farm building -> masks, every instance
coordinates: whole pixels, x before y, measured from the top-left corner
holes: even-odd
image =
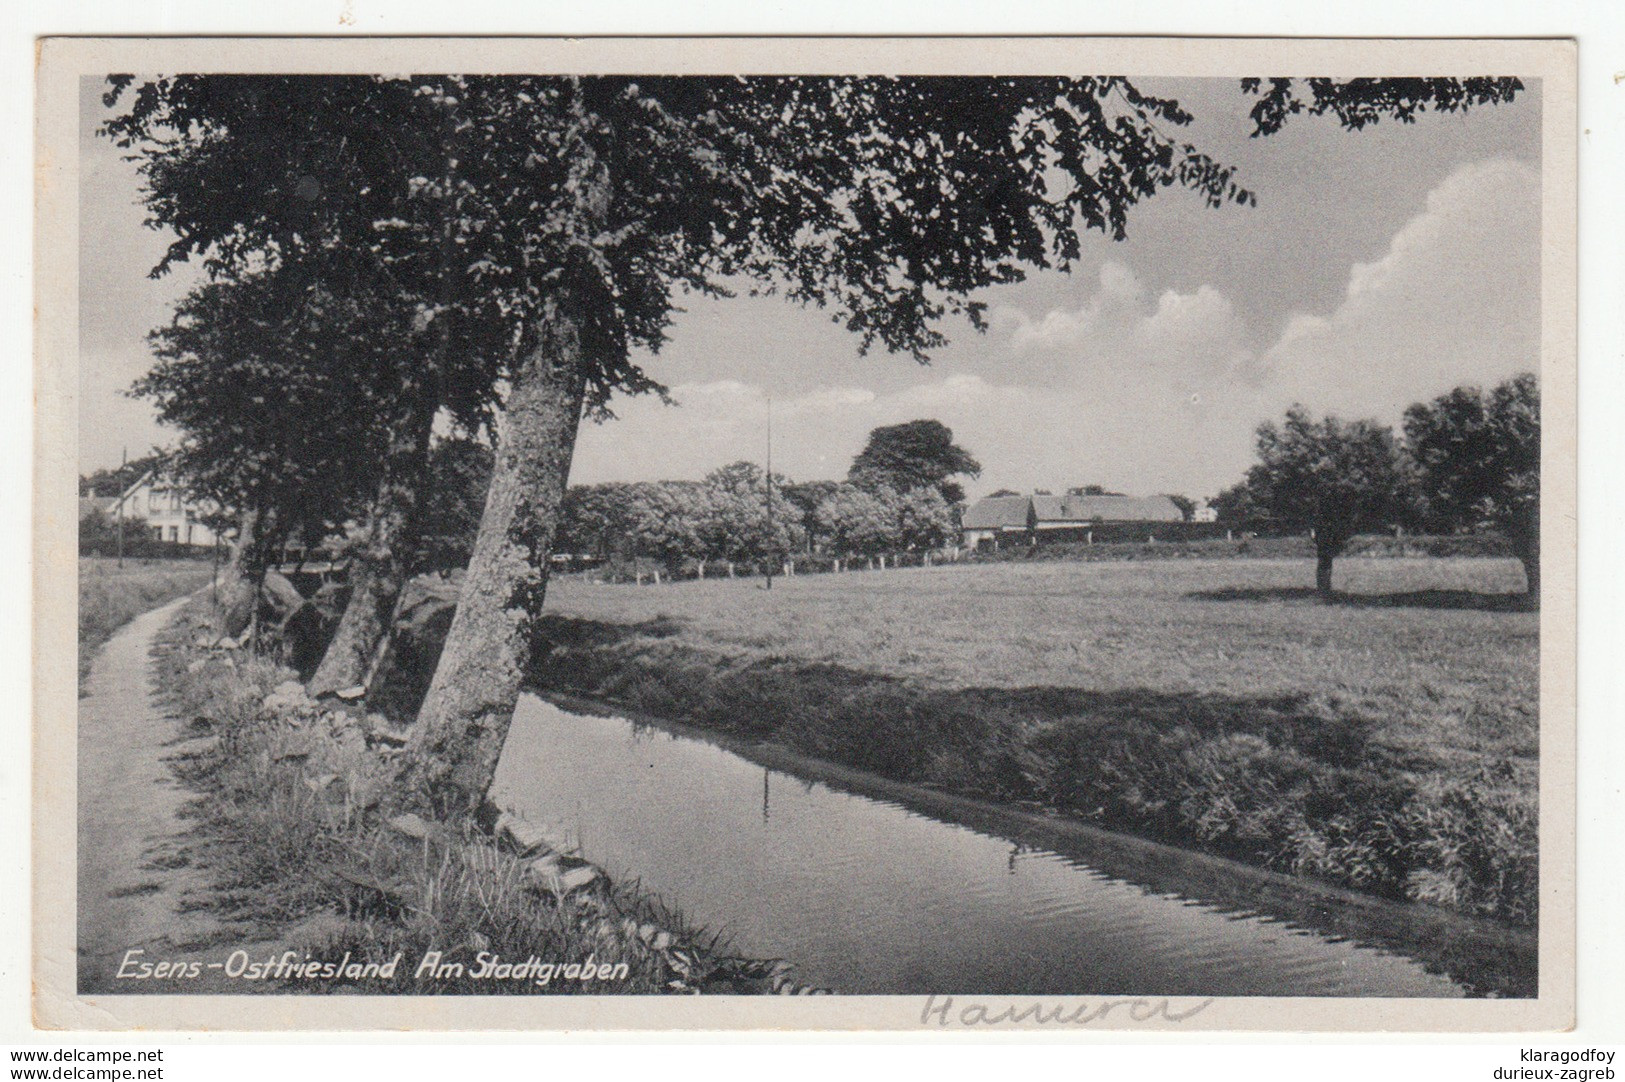
[[[105,513],[133,522],[139,520],[155,541],[204,547],[216,544],[216,534],[201,520],[209,511],[187,497],[180,489],[153,470],[149,470],[106,508]]]
[[[995,549],[1008,544],[1031,545],[1062,541],[1083,542],[1107,539],[1095,535],[1110,533],[1114,540],[1141,524],[1148,526],[1147,538],[1154,534],[1156,524],[1181,523],[1185,519],[1179,507],[1167,496],[1136,497],[1117,495],[1018,496],[985,497],[966,511],[962,520],[963,542],[967,548],[990,547]]]

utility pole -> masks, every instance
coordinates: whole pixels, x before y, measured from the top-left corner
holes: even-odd
[[[116,512],[116,537],[117,567],[122,569],[124,565],[124,525],[123,512],[125,491],[121,490],[117,495]],[[127,444],[121,452],[120,484],[124,482],[124,471],[127,466]]]
[[[765,478],[766,482],[766,522],[767,526],[765,540],[768,553],[765,569],[765,588],[770,591],[773,583],[773,563],[777,553],[773,544],[774,534],[773,520],[772,435],[771,425],[772,413],[771,394],[769,390],[767,394],[767,420],[766,433],[767,437]]]

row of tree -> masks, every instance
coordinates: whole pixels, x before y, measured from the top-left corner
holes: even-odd
[[[1389,427],[1370,420],[1344,421],[1331,415],[1317,421],[1301,405],[1289,410],[1283,422],[1263,424],[1257,434],[1258,459],[1245,480],[1210,501],[1221,520],[1279,532],[1311,532],[1317,551],[1317,589],[1328,596],[1333,590],[1333,562],[1358,532],[1413,527],[1443,534],[1490,529],[1503,534],[1522,563],[1531,600],[1539,600],[1539,528],[1540,406],[1537,377],[1525,372],[1488,391],[1468,385],[1406,409],[1402,439]]]
[[[771,494],[760,466],[740,461],[715,471],[701,481],[614,482],[571,487],[564,498],[556,550],[589,557],[599,562],[641,557],[660,561],[674,573],[688,565],[703,578],[713,564],[722,564],[731,575],[735,564],[771,567],[799,553],[868,557],[890,553],[938,549],[957,537],[958,515],[934,487],[919,487],[902,493],[888,486],[861,487],[847,482],[820,481],[795,485],[775,475]]]
[[[1090,229],[1121,239],[1131,208],[1169,187],[1187,188],[1211,205],[1254,202],[1230,169],[1177,135],[1193,119],[1175,100],[1149,95],[1123,77],[575,76],[112,76],[105,133],[138,160],[150,223],[174,237],[154,274],[200,259],[210,276],[155,339],[161,365],[139,387],[185,435],[179,471],[198,492],[237,514],[236,595],[251,598],[272,539],[362,513],[351,600],[313,682],[315,691],[356,678],[380,639],[410,567],[436,419],[465,434],[500,434],[460,603],[409,748],[407,784],[443,811],[473,808],[491,779],[529,663],[579,423],[622,392],[660,391],[634,358],[661,346],[683,292],[722,296],[740,283],[827,311],[860,341],[921,360],[945,342],[942,320],[955,314],[982,328],[985,287],[1022,280],[1029,268],[1071,268]],[[1350,130],[1430,109],[1449,113],[1509,100],[1523,88],[1515,78],[1243,80],[1255,135],[1271,136],[1297,117],[1327,115]]]
[[[875,428],[849,468],[847,480],[793,483],[778,473],[770,478],[757,464],[741,461],[714,471],[703,480],[595,484],[570,487],[562,500],[555,551],[606,560],[641,556],[661,561],[673,570],[691,563],[702,577],[711,562],[722,562],[732,574],[734,563],[774,566],[792,554],[817,552],[842,557],[937,549],[957,538],[963,489],[956,476],[978,476],[981,465],[954,441],[950,428],[933,419]]]

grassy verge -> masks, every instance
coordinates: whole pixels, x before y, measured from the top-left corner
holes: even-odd
[[[168,601],[198,589],[211,579],[211,567],[208,563],[186,560],[147,560],[127,559],[122,569],[113,559],[81,558],[79,564],[78,640],[79,646],[79,678],[83,681],[96,651],[120,627],[136,616]]]
[[[388,984],[343,976],[301,981],[287,990],[483,994],[723,992],[742,993],[794,990],[783,963],[739,959],[632,887],[599,883],[566,894],[538,884],[520,857],[471,824],[414,837],[389,824],[399,811],[394,755],[369,747],[365,719],[314,705],[291,681],[292,671],[244,651],[205,651],[192,645],[203,613],[189,608],[164,636],[157,654],[175,711],[202,740],[189,743],[177,769],[197,794],[188,811],[197,821],[192,860],[209,872],[215,887],[188,903],[214,912],[243,941],[275,940],[313,959],[383,964],[400,954],[398,973]],[[532,958],[558,968],[514,978],[492,969],[479,979],[482,957],[522,964]],[[432,951],[448,967],[417,974],[418,963]],[[599,975],[590,979],[564,968],[590,961]]]
[[[1183,561],[1155,564],[1006,564],[791,579],[767,593],[748,583],[713,582],[640,589],[560,582],[549,595],[551,651],[537,665],[540,684],[706,727],[757,738],[898,779],[1014,802],[1033,802],[1106,825],[1391,897],[1429,902],[1516,925],[1533,924],[1536,916],[1537,616],[1493,602],[1522,588],[1514,561],[1384,559],[1340,567],[1344,604],[1320,605],[1297,585],[1306,571],[1299,561]]]
[[[969,558],[981,562],[1039,561],[1060,560],[1085,561],[1249,558],[1258,559],[1312,559],[1315,554],[1313,542],[1305,536],[1284,537],[1218,538],[1184,540],[1178,539],[1143,542],[1118,541],[1094,543],[1046,541],[1030,548],[1018,542],[1006,542],[998,551],[978,551]],[[1512,555],[1510,544],[1498,535],[1409,535],[1396,538],[1388,535],[1360,535],[1352,540],[1340,559],[1427,557],[1440,558],[1506,558]]]

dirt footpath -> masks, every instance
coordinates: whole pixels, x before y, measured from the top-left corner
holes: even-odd
[[[138,962],[220,961],[246,938],[243,928],[226,926],[202,909],[189,909],[188,895],[207,896],[207,877],[192,866],[186,843],[190,823],[179,814],[190,795],[176,778],[167,760],[188,750],[189,741],[176,719],[166,714],[155,694],[152,649],[155,637],[187,600],[183,598],[136,618],[109,640],[92,666],[78,716],[78,983],[80,993],[120,994],[239,991],[222,986],[220,970],[201,966],[197,980],[115,979],[130,950],[141,950]]]

